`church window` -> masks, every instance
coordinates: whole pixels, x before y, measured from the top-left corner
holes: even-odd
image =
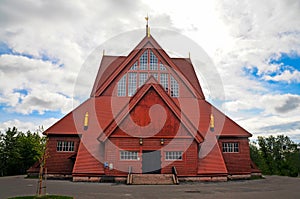
[[[150,70],[158,70],[158,59],[157,58],[151,50],[150,52]]]
[[[166,71],[166,67],[161,63],[160,64],[160,70]]]
[[[168,92],[168,74],[166,73],[161,73],[160,78],[160,83],[163,87],[165,90],[166,91]]]
[[[151,73],[151,74],[158,82],[158,73]]]
[[[148,51],[146,50],[142,55],[140,58],[140,70],[147,70],[148,68]]]
[[[135,94],[137,87],[137,73],[128,73],[128,96],[133,96]]]
[[[182,160],[182,158],[183,152],[181,151],[167,151],[165,154],[165,159],[168,160]]]
[[[139,87],[140,87],[145,83],[148,78],[148,73],[146,73],[142,72],[144,73],[139,73]]]
[[[118,96],[126,96],[126,74],[119,80],[118,85]]]
[[[224,142],[223,144],[222,142],[222,151],[225,153],[238,153],[239,151],[239,143],[236,142],[232,143],[228,142]]]
[[[138,88],[145,84],[145,83],[150,76],[153,76],[162,86],[167,93],[172,97],[179,97],[179,85],[177,81],[174,77],[162,62],[154,53],[151,49],[146,49],[143,53],[131,66],[128,72],[119,80],[118,85],[117,92],[117,96],[127,96],[131,97],[135,94]]]
[[[120,151],[120,159],[123,160],[138,160],[138,152],[136,151]]]
[[[134,64],[130,69],[131,70],[137,70],[138,63],[136,61]]]
[[[74,141],[57,141],[57,151],[64,152],[73,152],[74,150]]]
[[[178,83],[172,75],[170,78],[171,87],[170,94],[172,97],[179,97],[179,87]]]

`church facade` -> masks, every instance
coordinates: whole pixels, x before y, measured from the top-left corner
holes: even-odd
[[[72,177],[74,181],[97,181],[109,177],[121,180],[126,178],[129,173],[146,174],[171,174],[176,169],[179,180],[200,180],[210,181],[219,180],[223,181],[234,178],[250,178],[253,173],[258,171],[253,164],[250,158],[249,143],[248,139],[252,135],[245,130],[206,100],[190,58],[170,58],[148,31],[145,36],[135,48],[126,56],[113,56],[103,55],[90,97],[84,102],[44,132],[48,139],[47,144],[46,168],[48,176],[59,177]],[[30,168],[28,172],[34,172],[34,168]]]

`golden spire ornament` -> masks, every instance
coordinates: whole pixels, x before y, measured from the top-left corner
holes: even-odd
[[[146,33],[147,37],[150,37],[150,27],[148,25],[149,18],[147,13],[147,16],[145,18],[147,23],[146,24]]]
[[[86,131],[88,128],[88,119],[89,121],[88,116],[89,118],[88,112],[86,112],[84,118],[84,130]]]
[[[210,129],[213,133],[215,127],[215,123],[214,116],[212,113],[210,116]]]

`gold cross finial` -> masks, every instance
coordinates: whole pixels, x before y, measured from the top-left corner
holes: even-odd
[[[147,16],[145,18],[147,22],[147,26],[148,26],[148,22],[149,18],[147,13]]]
[[[149,19],[148,13],[147,16],[145,18],[147,22],[146,25],[146,33],[147,37],[150,37],[150,27],[148,27],[148,23]]]

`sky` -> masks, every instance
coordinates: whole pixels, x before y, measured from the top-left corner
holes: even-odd
[[[75,84],[84,62],[95,49],[104,42],[122,33],[145,27],[145,16],[149,15],[149,23],[156,40],[160,43],[161,34],[153,32],[156,28],[160,28],[175,31],[187,37],[199,45],[208,55],[212,61],[221,80],[224,91],[224,96],[212,96],[206,84],[205,77],[197,76],[203,88],[206,99],[251,133],[254,139],[258,136],[264,136],[284,134],[296,142],[300,141],[300,0],[213,0],[209,1],[175,0],[87,0],[83,1],[77,0],[0,0],[0,131],[4,132],[7,128],[15,126],[20,130],[25,131],[29,130],[34,131],[42,125],[45,129],[52,125],[75,107],[79,105],[81,101],[76,95],[74,88],[85,91],[87,99],[92,88],[89,83]],[[134,38],[132,49],[143,38]],[[100,62],[100,55],[95,67],[97,68]],[[202,71],[201,66],[195,70]],[[91,83],[95,80],[88,78]]]

